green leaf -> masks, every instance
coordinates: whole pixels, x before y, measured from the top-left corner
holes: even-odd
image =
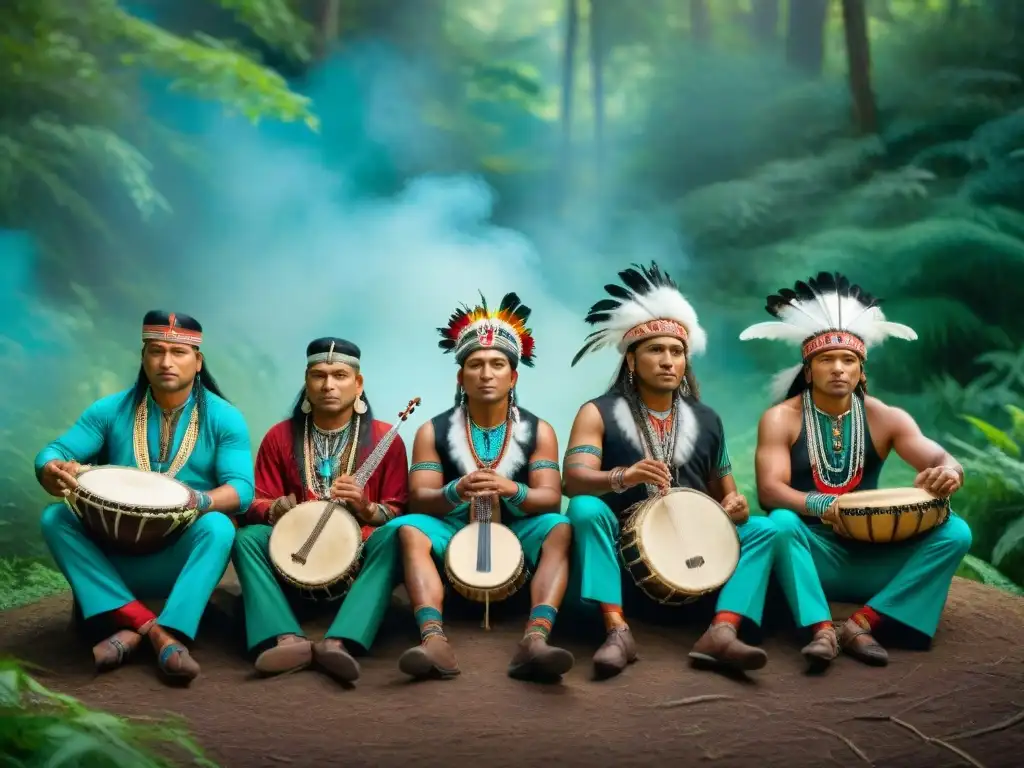
[[[992,561],[995,566],[1000,567],[1005,558],[1019,546],[1024,542],[1024,514],[1005,529],[995,546],[992,553]]]
[[[1020,448],[1009,435],[1005,432],[979,418],[968,415],[962,415],[961,418],[966,421],[979,430],[992,445],[1007,453],[1019,458],[1021,454]]]
[[[1016,584],[992,565],[972,555],[966,555],[962,562],[961,575],[984,584],[1010,593],[1017,596],[1024,596],[1024,588]]]

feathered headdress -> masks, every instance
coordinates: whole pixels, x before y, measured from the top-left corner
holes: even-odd
[[[446,327],[437,329],[442,338],[438,346],[447,353],[454,352],[457,363],[461,365],[470,354],[481,349],[494,348],[506,354],[515,367],[520,362],[529,367],[533,366],[535,341],[531,330],[525,327],[532,310],[523,304],[516,293],[510,292],[504,296],[497,311],[491,313],[481,292],[480,305],[473,308],[463,305],[452,314]]]
[[[822,272],[806,281],[797,281],[792,289],[783,289],[767,298],[766,311],[778,319],[751,325],[740,334],[740,340],[763,339],[779,340],[801,345],[802,363],[781,372],[773,379],[772,392],[775,399],[782,399],[795,377],[799,375],[804,364],[817,354],[832,350],[850,350],[866,360],[868,348],[880,344],[890,337],[912,341],[918,338],[916,332],[908,326],[887,321],[879,306],[881,301],[839,273]]]
[[[605,291],[613,298],[600,300],[591,307],[585,319],[588,324],[603,326],[588,335],[584,344],[572,360],[573,367],[584,355],[614,344],[622,355],[636,341],[659,336],[672,336],[684,341],[690,355],[699,355],[705,351],[707,342],[706,332],[699,324],[695,310],[683,296],[670,276],[662,271],[654,261],[648,268],[636,264],[618,274],[625,287],[613,284],[605,285]]]

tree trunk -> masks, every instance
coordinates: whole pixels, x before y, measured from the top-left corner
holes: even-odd
[[[867,31],[867,14],[864,0],[841,0],[847,53],[849,85],[853,103],[855,120],[861,133],[868,134],[877,132],[877,113],[875,100],[871,85],[870,49]]]
[[[770,45],[776,40],[777,30],[780,13],[780,0],[753,0],[753,7],[750,22],[751,37],[759,44]]]
[[[604,84],[603,80],[605,53],[605,13],[607,0],[590,0],[590,60],[594,122],[594,138],[595,146],[594,163],[599,179],[603,173],[605,136]]]
[[[340,0],[320,0],[315,26],[314,49],[314,56],[316,60],[321,60],[328,55],[333,44],[339,38],[340,24]]]
[[[569,176],[571,169],[571,151],[574,84],[574,67],[578,36],[578,0],[566,0],[566,22],[562,70],[561,114],[562,132],[562,152],[561,160],[563,185],[568,185]]]
[[[690,0],[690,17],[691,37],[695,45],[699,47],[704,47],[709,43],[711,34],[710,17],[706,0]]]
[[[789,64],[811,76],[817,76],[821,74],[824,62],[824,31],[830,5],[829,0],[789,0],[786,54]]]

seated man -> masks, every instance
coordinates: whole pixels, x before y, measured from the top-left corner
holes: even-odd
[[[571,669],[574,659],[568,651],[550,646],[547,641],[566,587],[571,533],[567,518],[558,512],[561,499],[557,439],[551,425],[517,405],[515,395],[519,363],[532,366],[534,338],[526,326],[530,311],[510,292],[494,314],[483,305],[457,310],[442,333],[441,348],[456,355],[459,387],[455,406],[423,425],[415,436],[410,483],[410,514],[396,520],[403,554],[405,581],[421,633],[421,644],[407,651],[398,662],[401,670],[414,678],[451,677],[460,671],[442,627],[443,586],[435,561],[442,562],[450,539],[467,524],[472,500],[490,502],[492,510],[500,504],[502,522],[515,533],[523,547],[527,568],[534,572],[530,588],[533,607],[523,637],[508,667],[509,676],[524,679],[556,678]]]
[[[760,420],[756,464],[759,501],[779,528],[775,569],[798,625],[810,629],[811,640],[802,652],[812,669],[823,670],[842,650],[868,664],[885,665],[889,656],[871,635],[886,616],[929,637],[935,633],[954,573],[971,544],[971,533],[965,520],[953,514],[945,524],[905,543],[866,544],[836,535],[838,497],[851,491],[876,489],[885,458],[894,451],[919,472],[914,484],[937,497],[948,497],[963,485],[963,468],[940,446],[924,436],[910,415],[867,395],[864,365],[868,345],[892,336],[912,341],[918,337],[910,327],[886,321],[876,300],[840,274],[824,273],[768,298],[767,311],[779,320],[756,324],[740,334],[743,340],[762,338],[782,340],[801,345],[802,363],[776,377],[783,388],[773,394],[778,402]],[[827,599],[867,603],[843,624],[837,637]]]
[[[393,571],[397,566],[395,530],[380,527],[405,511],[408,495],[408,475],[405,446],[397,435],[362,488],[352,476],[389,431],[391,425],[375,420],[366,397],[360,367],[361,350],[353,343],[337,338],[321,338],[308,344],[304,387],[297,398],[291,418],[273,426],[262,441],[256,461],[256,497],[247,514],[247,524],[237,533],[233,558],[242,590],[249,649],[271,643],[256,659],[256,669],[267,676],[308,667],[314,658],[329,675],[345,683],[359,678],[359,665],[342,644],[345,640],[367,649],[373,640],[366,633],[367,624],[379,624],[389,604]],[[366,555],[384,546],[384,557],[372,557],[374,566],[363,568],[344,600],[322,642],[312,645],[302,631],[292,606],[298,591],[280,582],[268,555],[272,526],[299,501],[329,499],[343,500],[362,525]],[[336,604],[325,600],[312,607],[318,610]]]
[[[690,653],[692,659],[751,671],[763,667],[767,659],[764,651],[741,642],[737,636],[743,617],[760,625],[773,554],[774,525],[765,517],[750,517],[746,500],[736,489],[720,417],[701,401],[688,357],[704,352],[706,337],[695,312],[668,275],[653,264],[648,268],[629,269],[619,274],[628,289],[610,285],[607,293],[616,298],[602,300],[592,307],[586,321],[605,326],[591,334],[572,365],[589,352],[614,343],[623,356],[613,383],[605,394],[583,405],[574,421],[564,466],[565,492],[571,499],[568,512],[574,531],[574,586],[579,578],[579,595],[585,604],[601,606],[607,635],[593,659],[598,677],[614,677],[637,658],[635,641],[623,616],[623,572],[617,552],[621,522],[629,508],[660,489],[689,488],[706,493],[719,502],[737,526],[741,545],[739,565],[720,593],[715,619]]]
[[[203,328],[191,317],[152,311],[143,319],[141,367],[134,387],[103,398],[88,407],[73,427],[39,453],[34,464],[42,487],[58,498],[74,488],[83,464],[101,459],[104,463],[163,473],[191,487],[199,517],[177,540],[155,554],[129,555],[112,552],[106,540],[89,532],[63,501],[45,507],[41,520],[43,536],[57,564],[69,582],[84,619],[106,614],[121,629],[92,650],[99,670],[119,667],[147,635],[157,655],[158,667],[166,678],[192,680],[201,669],[171,632],[193,639],[210,597],[227,567],[236,528],[228,514],[246,510],[253,497],[253,476],[248,429],[241,413],[223,398],[199,349]],[[137,601],[137,597],[168,598],[159,618]]]

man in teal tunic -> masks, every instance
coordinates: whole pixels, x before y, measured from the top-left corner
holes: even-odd
[[[366,463],[392,428],[375,419],[364,390],[359,346],[341,338],[327,337],[312,341],[307,347],[305,381],[290,418],[269,429],[260,446],[255,467],[256,496],[235,541],[233,558],[242,589],[249,650],[266,645],[255,661],[258,672],[269,675],[299,670],[316,661],[318,666],[340,682],[354,682],[360,675],[360,666],[344,646],[347,642],[367,651],[389,605],[394,575],[398,565],[397,530],[384,524],[404,512],[408,499],[408,468],[405,445],[396,433],[375,467]],[[305,594],[279,581],[268,554],[272,528],[298,501],[325,500],[329,498],[344,501],[361,526],[368,564],[363,567],[347,595],[339,591],[340,606],[321,592]],[[305,637],[300,625],[301,614],[314,614],[333,606],[338,611],[323,640],[314,645]],[[362,471],[370,473],[361,483],[355,476]],[[297,617],[295,607],[304,608]]]
[[[43,536],[59,568],[68,580],[85,619],[103,615],[119,630],[92,650],[99,670],[119,667],[147,636],[156,652],[159,670],[168,678],[191,680],[199,674],[199,666],[173,633],[193,640],[207,604],[228,563],[236,528],[230,515],[245,511],[253,497],[252,457],[247,426],[241,413],[223,398],[201,354],[202,326],[188,315],[151,311],[143,319],[141,367],[134,387],[101,399],[89,406],[72,428],[39,452],[34,465],[42,487],[55,497],[66,496],[87,463],[95,462],[163,473],[190,487],[198,517],[171,545],[154,554],[130,555],[113,552],[102,538],[89,533],[64,501],[45,507],[41,520]],[[158,618],[137,599],[167,598]]]
[[[801,346],[802,362],[777,376],[772,406],[760,420],[756,464],[759,501],[779,528],[775,569],[798,626],[809,629],[810,642],[802,651],[811,669],[823,670],[842,650],[865,664],[886,665],[889,656],[872,635],[888,618],[930,638],[935,634],[955,571],[972,543],[968,523],[953,513],[945,524],[908,541],[881,545],[861,543],[836,534],[838,497],[851,491],[876,489],[885,458],[893,451],[919,472],[913,484],[939,498],[951,496],[963,483],[963,468],[947,451],[924,435],[909,413],[867,396],[864,365],[868,348],[891,336],[913,341],[918,336],[910,327],[886,321],[875,298],[840,274],[823,273],[767,298],[767,311],[777,319],[748,327],[739,337],[743,340],[759,338],[787,341]],[[836,633],[827,599],[866,603]]]
[[[631,507],[661,489],[690,488],[709,495],[720,503],[737,527],[741,548],[739,565],[721,591],[714,620],[689,654],[694,660],[746,670],[763,668],[767,658],[763,650],[744,643],[737,637],[743,618],[760,625],[773,556],[775,527],[766,517],[749,517],[747,501],[736,489],[720,417],[701,401],[689,358],[704,351],[707,339],[694,310],[670,277],[652,263],[650,267],[636,266],[618,273],[625,286],[606,286],[610,298],[593,304],[586,322],[599,326],[573,360],[573,366],[585,355],[606,346],[615,346],[623,357],[608,392],[582,406],[574,422],[564,464],[565,492],[571,499],[568,512],[574,532],[573,590],[587,606],[600,606],[607,636],[593,659],[598,678],[616,675],[637,658],[636,644],[623,613],[623,586],[629,588],[629,598],[640,593],[619,564],[617,548],[621,525]]]
[[[478,514],[482,505],[492,511],[500,505],[501,522],[512,530],[522,545],[527,569],[534,571],[530,588],[533,607],[523,636],[509,664],[508,675],[521,679],[557,679],[575,663],[570,653],[547,643],[567,584],[572,529],[559,511],[561,499],[557,439],[551,425],[516,404],[515,391],[519,364],[532,366],[534,358],[534,337],[526,325],[530,312],[514,293],[508,293],[496,311],[490,311],[482,298],[479,307],[457,309],[441,332],[440,348],[453,355],[459,367],[456,405],[422,426],[415,435],[410,480],[410,513],[388,524],[399,529],[405,580],[421,636],[421,643],[402,654],[399,669],[414,678],[449,677],[460,672],[442,625],[443,586],[436,563],[443,562],[450,540],[467,525],[471,503]]]

